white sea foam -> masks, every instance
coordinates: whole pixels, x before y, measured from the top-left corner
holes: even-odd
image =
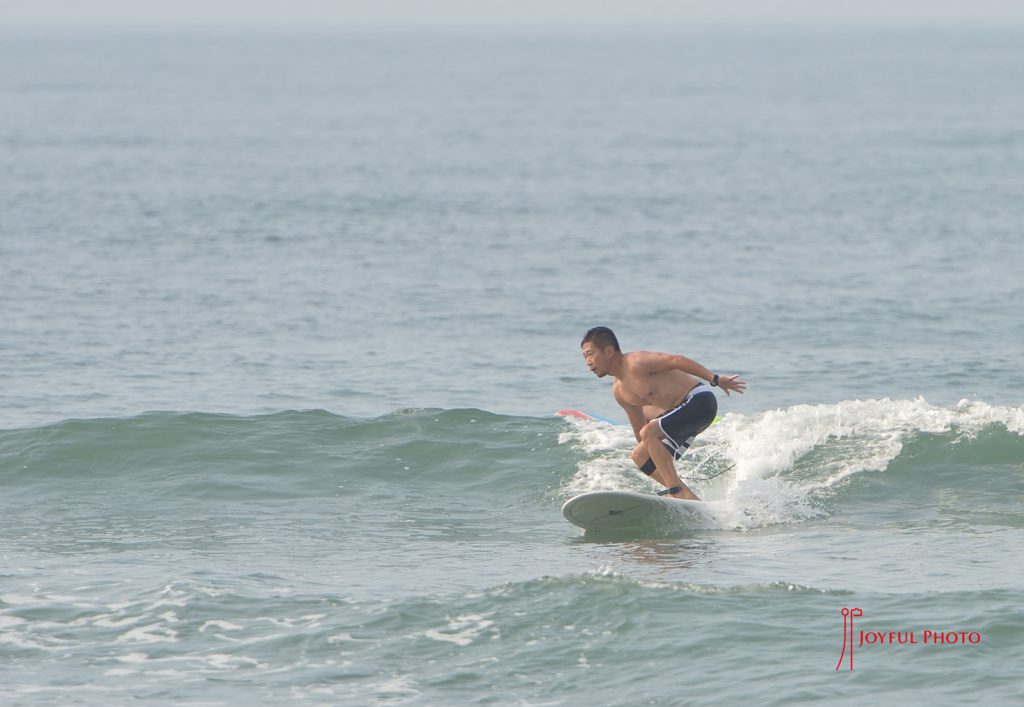
[[[423,694],[415,685],[414,677],[407,675],[397,675],[377,683],[371,689],[375,694],[377,702],[387,704],[399,704],[417,699]]]
[[[241,630],[245,627],[223,620],[208,620],[201,625],[199,629],[199,633],[203,633],[210,628],[216,628],[224,631]]]
[[[266,621],[278,627],[291,629],[296,628],[315,628],[320,626],[320,621],[327,615],[323,614],[313,614],[294,619],[287,618],[281,619],[273,617],[262,616],[255,619],[258,621]]]
[[[226,654],[209,654],[202,659],[212,667],[219,670],[230,669],[236,669],[245,666],[264,668],[268,667],[267,664],[251,657]]]
[[[41,650],[47,650],[48,646],[36,641],[30,639],[18,633],[11,631],[0,631],[0,644],[8,644],[20,648],[25,648]]]
[[[0,602],[12,606],[31,606],[43,604],[62,604],[81,605],[76,603],[81,599],[78,597],[49,593],[38,592],[31,594],[21,594],[13,593],[0,595]],[[39,589],[34,584],[32,588]]]
[[[424,635],[434,640],[454,643],[460,646],[468,646],[483,632],[494,625],[493,621],[476,614],[461,615],[450,621],[446,629],[442,630],[432,629],[427,630]]]
[[[168,627],[157,624],[153,624],[145,626],[137,627],[119,636],[117,642],[140,642],[144,643],[177,642],[177,631]]]
[[[129,616],[121,618],[114,618],[115,614],[105,614],[89,619],[82,620],[82,623],[92,623],[93,625],[112,628],[119,628],[140,622],[148,617],[148,615],[136,616]],[[72,622],[73,626],[78,620]]]
[[[845,440],[853,440],[857,443],[844,450],[845,454],[829,466],[829,473],[811,482],[817,486],[830,486],[850,475],[864,471],[883,471],[899,454],[908,435],[919,432],[939,434],[956,430],[970,437],[986,426],[998,423],[1019,434],[1024,432],[1024,408],[1000,408],[981,403],[963,402],[953,409],[936,407],[919,398],[914,400],[889,400],[847,401],[830,405],[802,405],[752,416],[728,415],[709,435],[726,444],[736,464],[736,487],[745,479],[761,478],[791,469],[796,462],[816,447]]]

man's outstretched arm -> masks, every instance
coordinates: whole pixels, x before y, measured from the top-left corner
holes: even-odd
[[[747,385],[738,375],[726,376],[718,376],[709,369],[700,363],[682,355],[656,352],[639,352],[636,356],[636,364],[646,373],[657,373],[672,370],[679,370],[709,382],[721,388],[728,395],[732,392],[744,393]]]

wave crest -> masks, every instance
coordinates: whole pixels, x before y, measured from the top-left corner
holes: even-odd
[[[829,501],[853,479],[874,472],[896,471],[907,478],[908,493],[929,479],[915,473],[919,465],[940,458],[959,459],[966,466],[1008,463],[1024,453],[1024,408],[995,406],[982,402],[963,401],[950,408],[934,406],[919,398],[912,400],[851,400],[833,404],[801,405],[748,415],[729,413],[701,436],[678,466],[679,473],[707,503],[715,528],[751,528],[798,521],[829,514]],[[583,455],[575,474],[562,489],[567,494],[610,488],[651,491],[658,487],[636,471],[628,455],[634,443],[630,428],[589,421],[572,420],[560,439]],[[961,482],[969,484],[973,469],[963,468]],[[721,469],[729,470],[718,477],[707,479]],[[922,445],[931,453],[921,458]]]

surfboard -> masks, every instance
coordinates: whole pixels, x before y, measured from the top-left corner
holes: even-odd
[[[568,500],[562,506],[562,514],[571,523],[587,530],[638,528],[669,525],[693,514],[705,513],[703,502],[622,490],[610,490],[583,493]]]
[[[564,409],[558,411],[557,415],[564,417],[571,417],[583,420],[597,421],[600,422],[615,426],[620,426],[624,424],[601,416],[587,413],[579,410],[571,409]]]

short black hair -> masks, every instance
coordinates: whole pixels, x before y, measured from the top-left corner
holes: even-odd
[[[599,326],[588,330],[581,342],[581,347],[588,342],[591,342],[602,349],[612,345],[616,351],[621,351],[618,341],[614,333],[609,327]]]

